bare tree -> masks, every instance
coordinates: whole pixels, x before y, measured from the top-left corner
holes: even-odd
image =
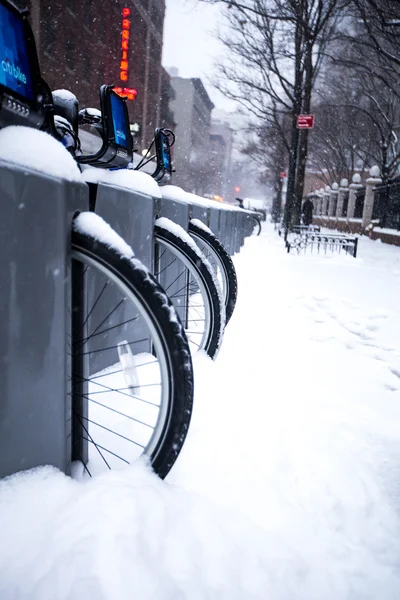
[[[388,67],[393,68],[400,66],[400,39],[398,35],[398,28],[400,25],[400,5],[398,0],[352,0],[354,11],[354,15],[363,25],[364,33],[359,40],[353,40],[355,43],[371,49],[383,59]]]
[[[348,12],[344,28],[337,37],[338,42],[332,45],[325,59],[323,73],[316,87],[318,98],[316,110],[320,124],[313,138],[311,153],[311,163],[314,169],[320,169],[323,176],[344,173],[352,173],[355,167],[362,168],[377,163],[380,167],[384,182],[396,173],[399,162],[398,136],[400,135],[400,88],[396,66],[390,62],[371,41],[364,21],[360,16],[357,0]],[[363,9],[370,0],[366,0],[362,2]]]
[[[217,86],[226,96],[239,102],[258,124],[262,122],[276,130],[282,137],[282,146],[288,145],[288,188],[285,215],[286,223],[299,220],[300,216],[308,147],[308,132],[297,130],[297,116],[303,112],[310,113],[313,90],[323,58],[342,18],[342,9],[349,3],[345,0],[220,0],[227,7],[226,16],[230,32],[221,36],[230,57],[219,66]],[[289,118],[291,122],[289,141],[282,129],[282,123]],[[214,3],[219,0],[204,0]]]

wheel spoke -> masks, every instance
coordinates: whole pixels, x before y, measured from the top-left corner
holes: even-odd
[[[100,450],[101,446],[98,445],[93,439],[90,434],[88,430],[83,423],[81,419],[78,415],[74,413],[74,415],[79,421],[81,426],[85,431],[88,437],[88,441],[92,441],[90,442],[93,443],[99,454],[108,468],[109,469],[111,470],[111,468],[107,461],[103,455]]]
[[[116,345],[106,347],[98,349],[97,349],[75,354],[75,356],[82,356],[89,355],[118,348],[118,347],[117,343]],[[148,341],[148,338],[142,338],[142,339],[130,341],[126,343],[130,345],[137,344],[143,342]]]
[[[148,400],[146,400],[137,396],[132,395],[119,390],[118,388],[113,388],[97,382],[90,382],[97,386],[105,389],[106,391],[111,392],[115,392],[121,395],[129,398],[132,399],[138,400],[146,404],[148,404],[157,408],[159,408],[159,405],[155,403]],[[81,381],[85,381],[85,380],[81,378]],[[89,394],[92,393],[96,393],[94,392],[89,392]]]
[[[177,262],[177,259],[175,258],[174,257],[173,261],[164,267],[163,268],[161,271],[157,272],[157,277],[159,277],[162,273],[176,262]]]
[[[89,417],[83,417],[79,415],[75,415],[82,419],[102,429],[107,431],[112,434],[123,439],[140,447],[143,449],[145,448],[144,446],[125,436],[105,426],[100,424],[93,420],[88,418]]]
[[[90,317],[98,303],[109,283],[108,280],[104,285],[102,289],[97,298],[92,306],[91,310],[88,313],[82,325],[80,332],[81,333],[86,325]]]
[[[92,333],[86,338],[79,341],[83,343],[84,344],[85,343],[92,338],[109,332],[119,327],[121,327],[129,323],[136,321],[139,317],[137,314],[137,316],[117,324],[109,327],[96,333]]]
[[[169,292],[168,291],[175,282],[181,277],[185,274],[186,269],[185,269],[167,286],[169,287],[165,288],[165,292]],[[179,292],[183,290],[186,286],[187,284],[185,283],[183,287],[179,290],[177,291]]]
[[[112,451],[99,444],[96,444],[93,439],[90,438],[90,439],[83,437],[83,439],[95,445],[96,448],[99,452],[103,458],[104,461],[107,465],[110,470],[111,470],[111,468],[108,464],[106,460],[100,452],[100,449],[106,452],[119,459],[128,465],[131,463],[125,459]]]
[[[81,395],[82,398],[86,399],[92,403],[97,405],[108,410],[109,411],[115,413],[128,419],[132,421],[154,430],[153,426],[138,419],[109,406],[95,400],[84,394]]]

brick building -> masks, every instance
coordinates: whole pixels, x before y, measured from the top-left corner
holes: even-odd
[[[176,71],[172,69],[171,81],[175,96],[170,103],[170,108],[175,116],[176,124],[176,140],[174,148],[174,166],[176,170],[174,177],[174,182],[188,191],[192,191],[200,194],[208,192],[206,182],[208,177],[209,161],[209,139],[211,123],[211,112],[214,106],[199,78],[184,78],[173,75]]]
[[[222,196],[225,200],[232,201],[234,198],[234,187],[231,183],[230,179],[231,175],[233,136],[233,131],[229,123],[225,120],[213,116],[211,121],[210,140],[210,159],[209,163],[210,183],[212,181],[213,189],[212,193]]]
[[[141,146],[146,148],[152,138],[154,128],[162,124],[161,105],[162,85],[165,78],[161,63],[165,6],[165,0],[84,0],[67,0],[16,0],[17,6],[30,8],[31,14],[31,23],[35,34],[42,74],[52,89],[65,88],[73,92],[78,98],[81,106],[99,107],[98,92],[100,85],[108,83],[137,89],[136,100],[128,100],[130,123],[139,123],[141,131]],[[123,18],[122,11],[129,8],[127,28],[129,32],[128,45],[125,56],[122,56],[122,42]],[[127,63],[127,76],[125,81],[120,81],[120,68],[123,57]],[[165,117],[170,120],[170,114]],[[168,86],[164,86],[168,93]]]

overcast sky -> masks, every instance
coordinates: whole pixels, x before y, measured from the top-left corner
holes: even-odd
[[[164,35],[163,66],[168,67],[176,66],[179,70],[179,75],[183,77],[200,77],[216,107],[232,111],[235,107],[233,103],[227,100],[218,92],[212,86],[208,80],[212,76],[214,63],[221,55],[223,48],[213,34],[221,20],[221,8],[217,5],[208,5],[198,0],[166,0],[166,13]]]

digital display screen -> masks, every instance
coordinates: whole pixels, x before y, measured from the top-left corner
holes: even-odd
[[[163,166],[167,171],[171,171],[171,160],[169,142],[168,136],[161,132],[161,140],[162,158]]]
[[[123,100],[118,96],[112,93],[110,95],[111,101],[111,105],[113,124],[115,140],[116,144],[123,147],[128,150],[130,146],[128,138],[128,134],[130,136],[129,125],[126,120],[125,104]]]
[[[32,80],[28,55],[28,48],[25,36],[25,30],[24,25],[21,19],[2,4],[0,4],[0,82],[3,86],[29,100],[33,101],[34,99]]]

